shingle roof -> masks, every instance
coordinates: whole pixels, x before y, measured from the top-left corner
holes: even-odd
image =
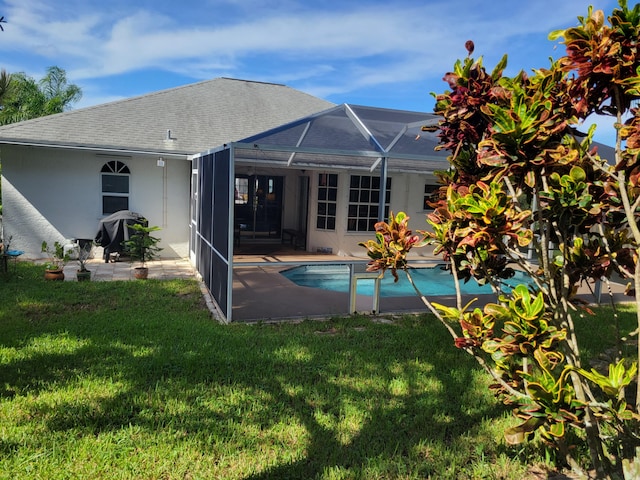
[[[0,143],[23,143],[37,145],[52,145],[115,150],[128,150],[185,154],[195,154],[263,131],[328,108],[334,104],[283,85],[225,78],[216,79],[156,92],[141,96],[21,122],[0,127]],[[168,130],[172,140],[167,140]]]

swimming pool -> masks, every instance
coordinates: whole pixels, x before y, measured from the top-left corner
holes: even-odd
[[[279,272],[297,285],[347,293],[349,292],[349,267],[345,265],[311,265],[295,267]],[[455,295],[455,289],[452,275],[441,267],[430,267],[426,268],[411,268],[411,274],[414,281],[423,295],[432,296]],[[381,281],[380,296],[385,297],[416,296],[415,291],[408,280],[405,272],[398,272],[400,279],[396,284],[391,273],[387,272]],[[492,289],[487,285],[481,286],[471,279],[468,283],[461,283],[461,290],[463,294],[492,294]],[[374,280],[360,279],[357,284],[357,294],[373,296]],[[509,285],[514,286],[520,283],[527,283],[527,277],[521,272],[516,272],[515,276],[507,281]]]

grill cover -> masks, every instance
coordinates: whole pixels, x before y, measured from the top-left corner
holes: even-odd
[[[96,244],[104,248],[104,259],[108,262],[110,253],[122,252],[124,248],[123,242],[129,239],[129,225],[135,224],[148,225],[147,221],[141,214],[126,210],[121,210],[110,215],[102,219],[99,223],[99,227],[95,239]]]

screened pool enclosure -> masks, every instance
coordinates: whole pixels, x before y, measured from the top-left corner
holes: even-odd
[[[238,242],[265,241],[289,242],[304,252],[320,252],[323,245],[336,245],[337,254],[348,249],[342,242],[356,243],[369,234],[372,224],[388,215],[389,210],[398,211],[403,208],[402,202],[392,201],[389,190],[392,186],[398,198],[408,182],[420,175],[433,177],[433,171],[447,168],[446,153],[433,151],[438,142],[435,134],[423,131],[421,127],[436,124],[438,119],[434,114],[357,106],[344,104],[251,137],[226,144],[192,157],[192,192],[190,234],[190,256],[226,321],[233,321],[233,251]],[[359,181],[368,188],[353,187]]]

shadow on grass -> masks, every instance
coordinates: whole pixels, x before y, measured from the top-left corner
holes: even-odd
[[[383,469],[407,467],[417,477],[432,475],[438,459],[430,459],[427,444],[451,445],[477,429],[483,419],[500,416],[502,411],[488,396],[474,397],[480,389],[476,364],[452,346],[451,340],[437,324],[415,319],[384,325],[361,319],[290,325],[218,325],[203,311],[196,284],[186,281],[158,282],[153,281],[55,285],[12,292],[18,300],[0,316],[0,347],[9,348],[14,356],[0,365],[0,377],[5,385],[5,397],[33,395],[28,418],[44,420],[49,430],[90,436],[135,425],[150,432],[169,429],[176,432],[176,449],[182,437],[198,441],[202,451],[215,451],[226,443],[239,454],[245,448],[253,458],[241,467],[243,479],[316,478],[334,467],[361,474],[376,460],[394,458],[393,466],[386,465]],[[76,388],[78,393],[53,402],[38,401],[38,395]],[[3,450],[14,451],[10,443]],[[85,386],[94,383],[105,388]]]

